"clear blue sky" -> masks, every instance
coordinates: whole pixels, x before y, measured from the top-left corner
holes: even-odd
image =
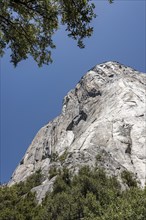
[[[55,117],[61,112],[62,102],[63,98],[69,90],[73,88],[83,75],[91,68],[95,65],[103,62],[113,60],[132,67],[140,71],[145,72],[145,6],[145,0],[115,0],[115,3],[110,6],[106,0],[95,0],[97,17],[93,22],[94,28],[94,32],[93,36],[85,41],[86,45],[86,48],[82,50],[77,47],[75,42],[67,37],[63,27],[54,37],[57,47],[53,54],[54,61],[52,65],[39,68],[37,66],[31,58],[19,64],[17,68],[14,68],[10,62],[9,64],[9,51],[1,60],[1,140],[1,156],[0,160],[1,178],[1,182],[7,182],[39,129],[49,121]]]

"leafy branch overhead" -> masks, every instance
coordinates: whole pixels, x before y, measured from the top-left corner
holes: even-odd
[[[65,25],[68,36],[76,40],[79,47],[84,48],[83,39],[92,35],[93,29],[90,24],[91,24],[92,19],[96,17],[94,10],[95,7],[91,0],[42,0],[44,1],[38,0],[1,0],[0,3],[0,55],[3,56],[6,48],[10,48],[11,52],[11,61],[15,66],[21,61],[28,58],[28,55],[31,55],[40,67],[43,64],[48,64],[52,62],[51,53],[52,49],[56,47],[53,41],[53,36],[58,29],[59,29],[60,25]],[[112,0],[107,0],[111,3],[112,3]]]

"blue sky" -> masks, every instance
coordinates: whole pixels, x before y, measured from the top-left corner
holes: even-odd
[[[10,178],[14,170],[20,161],[29,145],[40,128],[55,117],[61,112],[62,102],[63,98],[70,89],[74,88],[76,84],[87,71],[97,64],[107,61],[113,60],[132,67],[140,71],[145,72],[145,40],[146,36],[145,27],[145,0],[115,0],[115,3],[111,5],[105,0],[95,0],[97,17],[93,22],[94,30],[93,36],[85,41],[86,45],[86,48],[81,50],[76,46],[76,42],[66,36],[63,28],[60,29],[54,37],[57,47],[57,49],[53,51],[53,57],[54,61],[51,65],[38,68],[35,62],[30,58],[27,60],[20,63],[15,69],[9,61],[9,51],[7,51],[5,56],[1,60],[1,64],[0,68],[1,72],[1,155],[0,160],[1,178],[1,182],[7,182]]]

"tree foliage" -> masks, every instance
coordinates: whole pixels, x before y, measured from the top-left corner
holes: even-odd
[[[41,173],[39,172],[28,178],[27,182],[20,183],[10,187],[0,187],[0,220],[81,220],[131,220],[145,220],[146,212],[146,189],[141,189],[137,186],[132,184],[124,191],[122,191],[119,183],[116,177],[108,177],[104,171],[104,170],[97,168],[91,170],[88,166],[85,166],[80,169],[78,174],[73,176],[69,170],[65,168],[61,171],[60,170],[54,183],[53,191],[47,194],[41,205],[38,205],[35,198],[35,194],[30,191],[31,188],[39,184],[42,179]],[[126,172],[126,180],[128,180],[130,175],[130,183],[132,179],[131,173]],[[125,172],[124,174],[123,173],[125,179]]]
[[[1,186],[0,189],[0,220],[33,220],[35,215],[37,217],[39,209],[38,211],[37,207],[38,208],[36,199],[35,195],[36,194],[31,192],[31,189],[36,186],[40,184],[42,180],[42,176],[40,171],[37,171],[37,172],[29,177],[28,177],[27,181],[16,184],[11,187],[5,186]]]
[[[56,47],[53,41],[53,36],[59,28],[61,24],[65,25],[68,36],[76,40],[79,47],[84,48],[83,39],[92,35],[93,29],[90,24],[92,20],[96,16],[94,12],[94,4],[89,0],[42,0],[0,0],[0,55],[3,56],[6,48],[10,48],[11,52],[11,61],[15,66],[21,61],[28,58],[28,55],[31,55],[40,67],[43,64],[48,64],[52,62],[51,51]],[[107,0],[111,3],[112,3],[112,0]]]
[[[81,220],[79,219],[88,220],[134,220],[144,220],[146,215],[146,188],[143,190],[139,188],[136,184],[129,184],[127,190],[123,191],[122,192],[120,184],[116,178],[117,177],[108,177],[104,171],[104,170],[97,168],[91,170],[88,166],[85,166],[80,169],[78,174],[73,176],[66,168],[64,171],[59,173],[54,184],[53,192],[48,194],[44,200],[42,204],[40,212],[38,218],[42,220]],[[126,172],[126,177],[130,175],[130,183],[135,181],[130,173]]]

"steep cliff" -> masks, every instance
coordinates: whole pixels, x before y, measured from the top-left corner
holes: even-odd
[[[74,89],[69,92],[63,101],[62,113],[56,118],[40,129],[25,154],[22,160],[16,169],[9,183],[11,185],[17,182],[23,181],[29,176],[37,170],[41,169],[44,175],[44,182],[35,189],[40,200],[45,194],[47,190],[51,188],[55,177],[49,178],[49,171],[54,167],[58,168],[67,167],[75,172],[83,165],[87,165],[94,166],[96,164],[106,169],[108,174],[115,175],[120,179],[120,173],[124,170],[132,171],[143,188],[145,184],[146,172],[146,84],[146,75],[131,68],[123,65],[117,62],[107,62],[96,66],[86,73],[79,82]]]

